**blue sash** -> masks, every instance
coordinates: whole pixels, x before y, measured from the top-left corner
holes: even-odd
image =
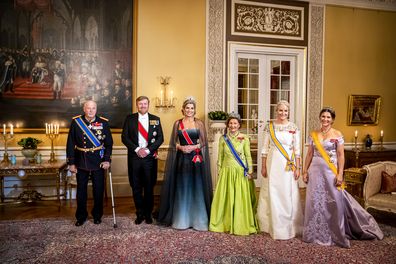
[[[228,137],[226,136],[228,135],[223,135],[225,141],[230,150],[234,157],[241,167],[243,167],[244,171],[244,175],[247,176],[248,174],[248,169],[236,151],[232,143]]]
[[[88,138],[95,147],[99,147],[101,144],[101,142],[100,142],[89,128],[82,119],[83,118],[79,117],[75,119],[77,124],[83,132]],[[100,151],[100,155],[102,159],[104,155],[104,149],[103,147]]]

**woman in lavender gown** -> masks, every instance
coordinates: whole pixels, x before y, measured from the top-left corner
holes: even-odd
[[[350,247],[350,243],[349,239],[383,239],[383,234],[373,217],[366,211],[359,204],[343,187],[344,149],[344,140],[342,134],[331,126],[335,118],[335,111],[331,108],[323,108],[320,113],[321,130],[311,132],[310,142],[304,166],[303,179],[308,184],[306,196],[305,217],[304,221],[303,240],[310,243],[316,243],[322,245],[337,245],[343,247]]]

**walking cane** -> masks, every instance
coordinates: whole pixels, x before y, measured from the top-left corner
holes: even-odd
[[[116,228],[117,228],[117,226],[115,214],[115,210],[114,195],[113,191],[112,176],[111,170],[109,167],[108,171],[110,187],[110,191],[112,204],[113,222],[113,227]]]

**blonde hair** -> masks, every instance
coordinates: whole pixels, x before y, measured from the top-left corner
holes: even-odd
[[[288,101],[284,100],[280,100],[280,102],[279,100],[276,106],[276,110],[278,110],[281,105],[283,105],[287,107],[289,111],[290,109],[290,105]]]
[[[182,108],[182,112],[184,116],[184,111],[185,107],[189,104],[192,104],[194,107],[194,115],[196,112],[196,103],[194,99],[190,98],[186,99],[183,103]]]

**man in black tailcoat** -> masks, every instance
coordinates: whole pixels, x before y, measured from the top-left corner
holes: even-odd
[[[134,224],[141,224],[144,220],[148,224],[152,224],[152,215],[154,200],[154,188],[157,178],[157,150],[163,142],[163,135],[160,118],[147,112],[149,109],[149,99],[145,96],[141,96],[136,99],[136,104],[138,112],[127,116],[124,123],[122,134],[122,142],[128,149],[128,169],[129,181],[132,188],[137,217]]]
[[[110,167],[113,141],[107,118],[96,116],[97,108],[97,104],[93,101],[86,101],[83,108],[85,115],[80,115],[73,118],[68,136],[66,152],[69,169],[72,173],[76,173],[77,179],[77,208],[75,216],[77,220],[75,226],[82,226],[88,217],[87,208],[87,188],[88,180],[91,179],[93,189],[94,205],[91,212],[94,220],[94,224],[100,224],[103,213],[103,197],[105,185],[104,176],[104,171]]]

